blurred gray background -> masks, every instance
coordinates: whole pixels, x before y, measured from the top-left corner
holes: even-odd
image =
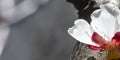
[[[67,0],[49,0],[47,1],[43,1],[43,5],[42,2],[41,2],[38,9],[33,13],[26,17],[22,18],[22,21],[20,21],[11,25],[11,30],[6,44],[2,54],[0,58],[0,60],[70,60],[70,56],[72,53],[73,48],[77,41],[73,39],[69,34],[68,36],[67,30],[72,26],[75,19],[77,19],[77,12],[74,8],[73,5],[67,2],[65,1]],[[15,0],[16,4],[16,5],[20,4],[23,0]],[[36,1],[38,0],[34,0],[32,1]],[[19,17],[18,15],[17,17]]]

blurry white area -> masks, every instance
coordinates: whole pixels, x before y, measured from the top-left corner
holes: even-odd
[[[10,29],[9,28],[9,27],[3,25],[5,24],[0,24],[0,56],[1,56],[4,46],[6,42],[7,38],[9,34]]]
[[[23,0],[19,5],[15,6],[15,0],[1,0],[0,5],[0,16],[2,19],[2,21],[4,21],[10,24],[11,24],[23,19],[24,18],[30,15],[36,11],[40,5],[43,5],[47,3],[49,1],[47,0]]]
[[[5,44],[8,37],[10,28],[9,29],[9,24],[12,24],[19,21],[28,16],[32,14],[37,10],[39,6],[47,3],[49,1],[47,0],[23,0],[19,5],[15,6],[15,0],[0,0],[0,19],[1,17],[0,22],[0,56],[1,54]]]
[[[92,0],[96,2],[98,6],[102,3],[99,3],[102,1],[103,4],[106,3],[110,2],[120,7],[120,0]]]
[[[14,0],[1,0],[0,5],[0,11],[1,15],[0,13],[1,16],[0,17],[6,19],[8,19],[14,16],[13,15],[15,9]]]

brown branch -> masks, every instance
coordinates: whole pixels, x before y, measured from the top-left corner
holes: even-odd
[[[99,8],[100,7],[96,7],[97,3],[96,5],[95,1],[87,0],[67,0],[67,1],[72,3],[79,12],[78,13],[79,18],[81,18],[86,19],[89,23],[91,21],[90,16],[91,13],[95,10]]]

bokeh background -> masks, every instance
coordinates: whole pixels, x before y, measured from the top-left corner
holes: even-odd
[[[32,0],[37,2],[33,3],[34,4],[36,4],[40,1],[39,5],[40,4],[38,9],[33,13],[28,16],[20,18],[18,18],[22,16],[22,14],[17,16],[16,14],[15,20],[16,18],[20,19],[22,20],[18,22],[11,25],[11,30],[6,44],[2,54],[0,58],[0,60],[70,60],[70,55],[71,55],[75,45],[77,41],[70,36],[67,32],[68,28],[69,28],[74,25],[73,24],[74,20],[78,18],[77,15],[77,10],[75,10],[74,6],[70,3],[66,2],[66,0],[47,0],[42,2],[42,0]],[[17,5],[24,1],[22,0],[15,0],[16,5]],[[15,12],[18,14],[20,14],[19,11]]]

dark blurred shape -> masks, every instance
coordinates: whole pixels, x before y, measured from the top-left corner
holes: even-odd
[[[88,60],[95,60],[97,59],[93,56],[92,56],[87,59]]]
[[[78,13],[79,18],[80,18],[87,20],[90,24],[90,16],[93,11],[99,8],[100,7],[95,7],[96,3],[95,1],[89,0],[67,0],[67,1],[72,3],[79,12]]]

